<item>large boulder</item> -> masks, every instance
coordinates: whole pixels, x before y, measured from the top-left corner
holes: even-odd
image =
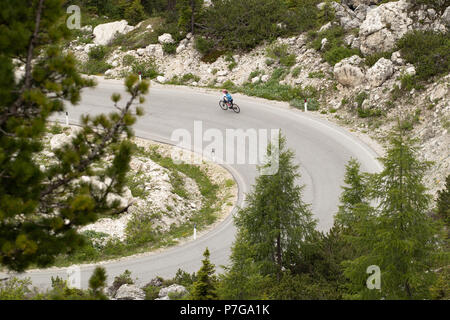
[[[165,288],[162,288],[159,293],[159,299],[164,300],[170,299],[169,294],[175,294],[178,296],[183,296],[187,294],[188,294],[188,292],[185,287],[177,284],[174,284],[170,286]]]
[[[93,29],[93,33],[95,37],[94,43],[98,45],[106,45],[110,42],[115,38],[117,34],[125,34],[135,29],[127,24],[129,23],[125,20],[120,20],[122,21],[118,21],[99,25]]]
[[[450,27],[450,6],[448,6],[444,12],[441,18],[443,24],[444,24],[448,27]]]
[[[167,33],[164,34],[158,37],[158,40],[160,44],[168,44],[176,42],[173,39],[171,34]]]
[[[338,82],[345,86],[351,87],[355,87],[361,85],[364,81],[365,78],[363,70],[361,66],[362,64],[362,60],[359,56],[355,55],[351,57],[344,59],[335,65],[333,71],[334,75]]]
[[[156,58],[161,58],[164,56],[164,52],[162,46],[159,44],[152,44],[146,47],[147,54]]]
[[[139,288],[134,285],[127,284],[123,284],[117,291],[115,295],[115,299],[118,300],[144,300],[145,298],[145,294],[143,290]]]
[[[369,83],[372,87],[377,87],[384,83],[388,79],[391,77],[394,71],[394,67],[392,61],[384,58],[380,58],[366,73],[366,78]]]
[[[393,49],[397,40],[399,39],[410,30],[413,23],[413,21],[408,15],[408,10],[411,6],[411,4],[405,0],[401,0],[396,2],[391,2],[383,4],[367,12],[366,18],[361,25],[359,31],[359,37],[361,40],[361,45],[360,49],[363,54],[368,55],[375,53],[375,52],[386,51]]]

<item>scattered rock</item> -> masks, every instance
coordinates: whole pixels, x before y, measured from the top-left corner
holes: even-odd
[[[384,83],[385,81],[391,77],[394,71],[393,65],[392,61],[384,58],[381,58],[367,71],[366,78],[372,87],[377,87]]]
[[[354,87],[362,84],[364,80],[364,74],[362,69],[360,66],[363,60],[358,56],[354,55],[354,56],[345,59],[335,65],[333,70],[335,77],[339,83],[345,86]]]
[[[144,300],[145,298],[145,294],[143,290],[134,285],[127,284],[123,284],[117,291],[115,295],[115,299],[118,300]]]
[[[257,83],[261,81],[261,78],[258,76],[255,77],[251,79],[252,84],[253,84]]]
[[[159,76],[156,78],[157,82],[162,83],[162,84],[166,82],[168,80],[163,76]]]
[[[170,44],[176,42],[173,39],[171,34],[167,33],[164,34],[158,37],[158,42],[161,44]]]
[[[160,300],[170,300],[169,295],[170,294],[175,294],[181,296],[186,295],[188,292],[185,287],[177,284],[174,284],[168,287],[160,289],[159,296]],[[167,297],[169,299],[161,299]]]
[[[263,82],[267,82],[270,78],[270,76],[268,75],[265,75],[261,76],[261,81]]]

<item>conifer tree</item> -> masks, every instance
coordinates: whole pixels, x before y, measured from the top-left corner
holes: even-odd
[[[89,280],[89,287],[91,296],[95,299],[100,300],[106,300],[107,298],[103,291],[107,284],[107,276],[106,271],[104,267],[96,267],[90,279]]]
[[[280,134],[279,145],[274,147],[271,143],[268,147],[268,156],[275,152],[279,152],[279,170],[273,175],[260,175],[257,179],[252,192],[247,195],[247,206],[240,210],[236,218],[236,225],[242,233],[241,241],[248,242],[254,249],[253,261],[260,264],[262,274],[280,274],[283,268],[289,268],[290,264],[296,260],[299,253],[308,246],[308,242],[315,234],[316,221],[312,218],[312,214],[308,205],[303,202],[302,197],[303,186],[297,184],[300,177],[297,165],[293,163],[295,153],[286,147],[286,138]]]
[[[178,25],[181,30],[187,33],[189,32],[195,34],[195,26],[197,22],[201,15],[203,7],[204,0],[177,0],[177,8],[179,15]]]
[[[221,277],[218,288],[218,292],[220,299],[229,300],[258,300],[263,299],[268,285],[272,279],[269,275],[261,275],[259,263],[257,263],[253,260],[254,252],[254,246],[247,242],[244,238],[242,234],[246,230],[242,230],[237,234],[235,242],[232,248],[232,252],[230,258],[231,262],[231,266],[225,268],[226,272]]]
[[[448,175],[446,179],[446,182],[445,189],[438,191],[437,206],[437,213],[439,217],[444,223],[447,228],[450,229],[450,175]]]
[[[437,254],[440,250],[439,230],[428,214],[430,203],[430,197],[421,181],[430,163],[418,161],[416,142],[406,135],[402,129],[398,128],[391,135],[390,144],[385,157],[381,159],[385,169],[380,173],[373,175],[371,197],[378,205],[373,215],[366,215],[367,219],[353,224],[357,237],[354,242],[360,249],[361,254],[356,260],[345,262],[345,273],[351,281],[353,291],[357,298],[416,299],[429,298],[429,288],[436,276],[435,271]],[[379,266],[381,273],[381,290],[374,289],[370,290],[366,287],[366,281],[369,276],[366,269],[372,265]]]
[[[68,253],[80,245],[82,237],[76,233],[77,228],[97,220],[100,214],[114,214],[123,211],[119,201],[108,202],[107,197],[111,192],[122,194],[131,155],[132,147],[128,140],[133,134],[131,127],[143,110],[132,105],[135,100],[144,101],[143,95],[148,92],[148,82],[139,82],[137,76],[130,76],[124,83],[130,98],[123,106],[119,105],[120,95],[115,94],[112,98],[116,111],[108,115],[83,115],[81,128],[71,142],[56,149],[44,169],[35,157],[43,150],[43,138],[50,117],[56,113],[65,111],[65,102],[79,103],[82,88],[94,86],[94,81],[82,77],[77,70],[77,61],[72,55],[64,53],[57,44],[70,33],[62,19],[64,15],[62,0],[33,0],[29,1],[3,1],[0,19],[0,107],[0,265],[20,272],[32,264],[39,267],[48,266],[58,254]],[[101,190],[92,183],[93,179],[80,179],[95,177],[108,184],[106,190]],[[107,155],[113,155],[112,159],[102,170],[95,167]]]
[[[214,274],[215,272],[215,268],[213,264],[209,261],[210,253],[207,247],[203,255],[205,260],[202,260],[202,266],[197,274],[197,280],[194,282],[192,291],[189,299],[196,300],[213,300],[217,299],[216,286],[217,279]]]
[[[346,171],[344,181],[345,185],[342,187],[343,191],[340,197],[340,206],[335,218],[336,223],[343,229],[346,231],[351,232],[352,227],[357,220],[361,218],[359,213],[367,211],[369,205],[368,200],[368,184],[366,175],[362,174],[360,171],[360,164],[356,159],[352,158],[346,166]]]

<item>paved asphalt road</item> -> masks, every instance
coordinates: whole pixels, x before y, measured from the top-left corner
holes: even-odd
[[[304,200],[309,203],[315,216],[319,221],[318,225],[321,230],[326,230],[332,225],[333,217],[336,212],[346,164],[351,157],[357,158],[362,164],[362,170],[370,172],[380,171],[381,167],[373,150],[345,130],[319,118],[313,114],[285,108],[279,104],[234,94],[235,102],[241,106],[241,114],[221,110],[218,105],[221,94],[187,88],[155,86],[151,88],[145,107],[145,116],[140,118],[135,127],[136,136],[170,143],[173,131],[177,129],[185,129],[193,133],[194,121],[202,121],[203,131],[214,127],[225,133],[225,129],[272,129],[281,128],[287,139],[288,146],[294,150],[302,177],[300,183],[305,185]],[[231,245],[234,240],[235,228],[230,216],[216,228],[194,241],[156,253],[152,253],[122,259],[102,264],[107,268],[109,284],[118,275],[127,269],[131,271],[133,276],[138,278],[138,283],[144,284],[157,275],[164,277],[172,277],[179,268],[191,272],[197,271],[201,264],[202,254],[206,247],[210,248],[212,262],[218,266],[227,264]],[[80,105],[68,108],[70,123],[78,123],[81,115],[86,113],[93,114],[111,112],[113,108],[110,97],[113,92],[123,92],[123,81],[101,80],[96,88],[84,90]],[[257,173],[255,165],[225,165],[232,172],[239,184],[239,200],[242,205],[245,193],[250,191]],[[30,277],[34,285],[44,289],[51,284],[50,277],[58,275],[67,279],[67,269],[52,268],[46,270],[30,271],[19,277]],[[81,269],[81,286],[86,288],[94,265],[83,265]],[[65,115],[58,115],[57,120],[64,121]],[[0,278],[6,276],[0,273]],[[205,142],[204,147],[210,143]],[[175,144],[179,141],[171,141]]]

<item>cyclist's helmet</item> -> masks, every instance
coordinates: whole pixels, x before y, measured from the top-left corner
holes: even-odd
[[[227,94],[229,92],[226,90],[221,91],[225,94]]]

